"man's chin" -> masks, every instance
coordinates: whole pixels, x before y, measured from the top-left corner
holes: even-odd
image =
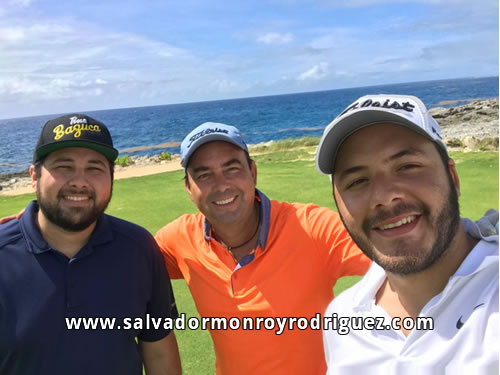
[[[391,241],[390,246],[387,241],[372,243],[368,237],[351,234],[355,242],[362,251],[371,259],[389,273],[401,274],[405,275],[421,271],[421,269],[426,267],[428,255],[431,251],[427,251],[422,247],[422,243],[417,244],[412,241],[407,240]]]
[[[73,214],[73,217],[61,216],[63,217],[51,218],[53,223],[66,231],[71,232],[79,232],[84,230],[88,228],[96,222],[98,216],[93,215],[89,216],[90,215],[75,218]]]
[[[69,209],[47,209],[41,206],[43,212],[47,219],[55,225],[68,232],[81,232],[93,225],[104,212],[106,207],[97,208],[93,206],[89,208],[76,207]]]
[[[425,250],[421,248],[419,249],[407,249],[399,249],[394,251],[396,252],[389,254],[380,254],[379,252],[375,251],[372,258],[374,262],[381,266],[386,272],[402,275],[414,274],[423,271],[436,262],[437,258],[432,253],[432,249]]]

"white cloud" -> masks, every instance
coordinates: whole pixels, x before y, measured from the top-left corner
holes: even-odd
[[[22,102],[44,102],[50,99],[55,100],[69,99],[87,96],[92,97],[103,95],[110,85],[115,85],[126,80],[152,81],[163,74],[175,76],[179,66],[195,64],[185,50],[168,44],[130,33],[109,32],[94,25],[82,24],[75,26],[69,21],[56,24],[49,21],[26,22],[25,25],[10,25],[4,21],[0,26],[0,101],[9,100],[8,95],[14,95]],[[172,64],[172,60],[179,65]]]
[[[3,28],[0,28],[0,42],[4,43],[14,44],[23,40],[25,36],[25,31],[23,28],[19,27],[7,27]]]
[[[294,38],[292,34],[290,33],[267,33],[262,35],[257,38],[257,42],[265,44],[286,44],[291,42]]]
[[[221,94],[230,94],[236,92],[241,92],[247,90],[250,86],[246,83],[242,83],[236,80],[223,77],[221,77],[214,80],[208,84],[208,86],[213,94],[214,91]],[[207,92],[204,88],[198,92],[202,93]]]
[[[0,80],[0,97],[7,97],[20,94],[23,95],[27,94],[32,95],[44,95],[48,94],[48,88],[41,84],[29,79],[23,78],[18,79],[4,79]]]
[[[319,80],[324,78],[328,75],[329,71],[329,64],[326,62],[320,62],[320,63],[316,65],[304,72],[300,74],[297,78],[297,80],[301,81],[312,80]]]
[[[116,13],[119,0],[108,1],[90,0],[68,4],[57,0],[0,0],[0,117],[84,109],[96,109],[217,99],[313,90],[360,86],[382,83],[476,75],[490,75],[498,70],[498,0],[481,0],[475,3],[468,0],[270,0],[274,4],[285,4],[288,8],[275,6],[272,10],[267,7],[255,6],[255,16],[249,18],[235,2],[229,17],[220,0],[215,1],[221,7],[210,5],[211,18],[207,16],[208,4],[200,14],[199,2],[188,0],[193,16],[202,22],[184,22],[185,2],[178,3],[177,13],[165,12],[165,17],[146,17],[168,9],[166,2],[155,1],[156,5],[145,7],[137,0],[121,1],[127,12]],[[147,24],[122,22],[138,12]],[[92,24],[81,14],[99,15]],[[111,11],[115,12],[109,23],[101,22]],[[410,12],[404,4],[409,4],[422,12]],[[371,17],[371,10],[385,17]]]

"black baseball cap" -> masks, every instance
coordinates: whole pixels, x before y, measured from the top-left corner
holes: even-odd
[[[108,159],[113,162],[117,157],[119,153],[113,146],[112,138],[107,127],[101,122],[83,114],[68,114],[46,122],[42,130],[35,149],[33,160],[35,162],[50,153],[59,149],[69,147],[80,147],[89,148],[102,154]]]

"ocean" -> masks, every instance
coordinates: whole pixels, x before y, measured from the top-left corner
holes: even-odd
[[[86,113],[105,123],[111,131],[115,147],[123,154],[138,155],[156,154],[165,151],[172,153],[179,153],[179,143],[196,126],[206,121],[220,122],[237,126],[243,134],[248,145],[275,140],[308,136],[320,136],[324,128],[349,104],[362,95],[383,93],[390,94],[406,94],[418,96],[430,108],[441,106],[447,107],[465,104],[472,99],[498,98],[499,94],[499,77],[487,77],[419,82],[343,89],[315,92],[192,103],[95,111],[87,111]],[[46,115],[33,117],[0,120],[0,173],[9,173],[22,171],[29,168],[34,148],[41,129],[46,121],[59,115]],[[168,142],[168,147],[151,147]],[[126,150],[142,146],[140,151]]]

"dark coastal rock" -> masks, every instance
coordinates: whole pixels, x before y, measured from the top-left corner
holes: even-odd
[[[451,108],[441,108],[443,107],[434,108],[429,111],[433,117],[437,120],[441,127],[441,131],[443,138],[450,139],[461,139],[467,136],[471,136],[478,139],[487,138],[498,138],[499,116],[499,100],[498,98],[486,100],[475,101],[465,105]]]
[[[0,174],[0,186],[6,184],[13,184],[17,182],[18,180],[23,179],[30,178],[29,171],[30,170],[25,170],[25,171],[13,173],[4,174]]]

